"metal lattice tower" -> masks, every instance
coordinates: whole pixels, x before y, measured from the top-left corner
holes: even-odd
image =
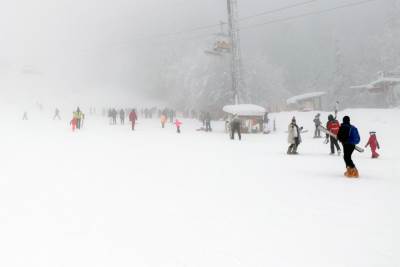
[[[238,22],[238,9],[237,0],[227,0],[228,12],[228,17],[229,33],[231,40],[231,45],[232,49],[231,54],[232,56],[231,63],[232,85],[232,89],[234,94],[234,98],[235,104],[239,104],[240,100],[240,95],[242,87],[241,69],[241,57],[240,40]]]

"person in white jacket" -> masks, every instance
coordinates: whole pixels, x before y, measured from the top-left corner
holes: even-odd
[[[288,143],[290,144],[287,151],[287,154],[298,154],[297,149],[299,145],[301,142],[301,130],[296,123],[296,121],[295,117],[293,117],[291,122],[288,127]]]

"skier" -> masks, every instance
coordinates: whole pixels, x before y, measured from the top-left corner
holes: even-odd
[[[57,108],[56,107],[55,112],[53,119],[54,121],[57,117],[58,120],[61,120],[60,114],[60,110]]]
[[[116,125],[117,123],[117,117],[118,113],[116,109],[114,107],[112,110],[112,121],[113,125]]]
[[[174,123],[177,129],[177,133],[180,134],[181,133],[180,128],[182,124],[183,123],[176,118],[175,123]]]
[[[300,129],[296,123],[296,121],[295,117],[293,117],[291,122],[288,127],[288,143],[290,144],[287,151],[287,154],[298,154],[297,149],[302,140],[301,138],[301,134],[302,126]]]
[[[125,117],[125,112],[122,108],[119,113],[121,125],[124,125]]]
[[[77,121],[76,128],[78,129],[82,128],[81,127],[82,113],[79,107],[78,107],[75,114]]]
[[[328,117],[328,121],[326,127],[326,129],[332,133],[333,134],[337,136],[340,126],[339,122],[336,120],[332,114],[331,113]],[[335,153],[335,146],[339,157],[341,153],[341,150],[337,139],[332,136],[328,134],[326,134],[326,141],[324,142],[328,143],[330,140],[330,145],[331,153],[329,154],[334,155]]]
[[[28,120],[28,113],[26,111],[23,113],[23,117],[22,120]]]
[[[76,112],[77,111],[73,112],[73,117],[71,121],[70,120],[70,124],[72,127],[72,131],[74,132],[77,127],[77,123],[78,121]]]
[[[371,130],[369,139],[365,147],[366,149],[369,145],[370,146],[372,155],[371,157],[374,158],[378,158],[380,155],[375,151],[378,149],[380,149],[380,146],[376,136],[376,132]]]
[[[136,113],[135,109],[132,109],[132,110],[129,115],[129,120],[131,123],[132,127],[132,131],[136,130],[135,129],[135,124],[138,118]]]
[[[321,132],[319,128],[321,125],[322,124],[320,118],[320,113],[318,113],[315,117],[313,121],[315,125],[314,139],[315,138],[321,138]]]
[[[235,114],[230,123],[231,137],[232,140],[234,140],[235,131],[236,132],[238,133],[239,141],[241,140],[241,120],[237,114]]]
[[[206,128],[205,129],[206,132],[210,132],[212,131],[211,124],[211,116],[209,112],[207,112],[204,117],[205,125]]]
[[[167,117],[163,112],[160,118],[160,120],[162,128],[165,128],[165,124],[167,121]]]
[[[350,116],[343,116],[343,122],[340,127],[337,137],[340,142],[342,143],[343,147],[344,155],[344,159],[346,166],[347,171],[343,174],[349,178],[359,178],[359,173],[352,159],[352,154],[355,150],[355,146],[360,143],[360,137],[357,128],[350,124]]]

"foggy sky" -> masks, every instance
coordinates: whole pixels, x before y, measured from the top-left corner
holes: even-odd
[[[68,97],[72,102],[81,97],[106,101],[115,97],[115,101],[137,97],[146,97],[158,86],[154,83],[163,67],[164,58],[171,54],[178,58],[190,55],[194,50],[203,49],[206,39],[185,40],[157,37],[161,34],[171,33],[200,26],[226,21],[226,0],[220,0],[39,0],[1,0],[0,8],[0,91],[3,95],[15,93],[21,98],[44,97]],[[331,60],[323,50],[333,48],[332,33],[346,42],[347,52],[349,56],[363,43],[363,38],[379,30],[385,19],[388,0],[382,0],[373,3],[336,12],[253,29],[241,32],[244,58],[267,54],[273,63],[285,68],[299,70],[298,77],[293,76],[294,81],[308,74],[312,80],[313,68],[330,67]],[[355,1],[347,0],[322,0],[306,6],[249,20],[243,26],[272,20]],[[241,17],[304,1],[298,0],[239,0],[239,11]],[[304,70],[304,58],[296,53],[308,54],[311,63],[308,72]],[[217,28],[182,36],[184,38],[215,32]]]

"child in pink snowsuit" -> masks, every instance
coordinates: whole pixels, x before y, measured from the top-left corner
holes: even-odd
[[[380,149],[379,143],[378,143],[376,135],[376,132],[372,131],[371,133],[370,131],[370,137],[367,144],[364,146],[366,147],[370,146],[372,154],[372,158],[378,158],[379,156],[379,154],[375,151],[378,149]]]
[[[177,133],[181,133],[180,128],[181,124],[182,126],[182,122],[180,122],[177,118],[175,121],[175,124],[177,129]]]

